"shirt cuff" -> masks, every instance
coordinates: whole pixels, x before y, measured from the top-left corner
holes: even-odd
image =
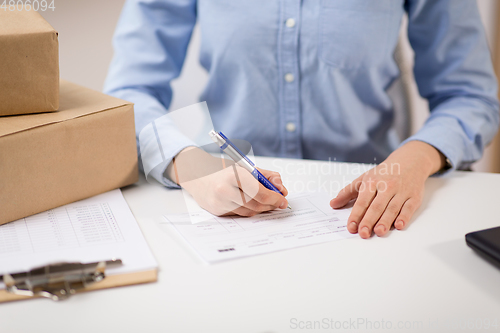
[[[140,153],[142,164],[146,179],[151,176],[163,185],[170,188],[180,188],[180,186],[164,175],[166,170],[173,159],[179,152],[188,147],[197,145],[181,133],[169,119],[165,117],[161,117],[144,127],[139,136]]]
[[[450,117],[444,116],[439,116],[426,123],[418,132],[401,143],[400,147],[411,141],[419,141],[424,142],[432,146],[444,155],[446,159],[446,166],[433,175],[436,176],[444,175],[454,170],[461,169],[463,170],[469,168],[472,162],[464,162],[464,152],[463,133],[454,126],[450,126],[450,122],[456,122],[456,120]]]
[[[186,148],[193,145],[188,145],[184,146],[180,146],[175,154],[171,158],[166,160],[159,165],[155,167],[149,172],[149,176],[151,176],[163,185],[168,188],[179,189],[182,187],[169,178],[166,171],[168,167],[173,160],[176,155]]]

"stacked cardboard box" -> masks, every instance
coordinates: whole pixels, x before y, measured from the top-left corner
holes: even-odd
[[[6,117],[0,117],[0,225],[8,222],[131,184],[138,180],[138,167],[133,108],[133,104],[65,81],[61,81],[60,90],[60,110],[56,112]]]
[[[59,74],[58,51],[58,34],[36,11],[22,11],[10,10],[0,10],[0,116],[37,113],[57,110],[59,105]]]

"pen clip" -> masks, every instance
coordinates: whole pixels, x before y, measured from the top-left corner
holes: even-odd
[[[225,142],[225,144],[229,145],[230,146],[240,155],[242,159],[246,160],[252,167],[255,167],[255,165],[246,155],[227,138],[222,132],[218,132],[218,133],[222,138]],[[220,146],[221,150],[224,150],[225,148],[224,146]]]

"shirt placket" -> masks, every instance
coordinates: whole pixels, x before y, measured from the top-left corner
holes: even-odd
[[[281,0],[280,23],[278,41],[279,88],[280,100],[279,108],[280,116],[281,150],[281,156],[291,158],[302,158],[302,153],[300,137],[301,130],[300,115],[300,108],[299,63],[298,59],[299,47],[299,38],[300,18],[301,0]]]

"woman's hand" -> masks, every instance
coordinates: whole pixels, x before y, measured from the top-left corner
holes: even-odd
[[[278,208],[285,209],[288,205],[288,201],[281,195],[264,187],[246,170],[236,165],[233,161],[216,158],[197,148],[189,147],[179,153],[167,171],[170,177],[190,193],[200,206],[211,213],[218,216],[229,215],[251,216]],[[282,183],[280,173],[259,169],[262,174],[286,196],[288,192]]]
[[[348,231],[352,233],[358,233],[364,239],[369,238],[373,231],[378,237],[386,234],[394,223],[396,229],[401,230],[407,225],[415,212],[421,206],[424,189],[426,178],[442,169],[445,164],[445,157],[435,148],[423,142],[417,141],[411,141],[393,152],[384,162],[360,176],[349,185],[340,191],[336,198],[332,199],[330,203],[331,207],[335,209],[343,207],[352,200],[357,199],[347,222]]]

